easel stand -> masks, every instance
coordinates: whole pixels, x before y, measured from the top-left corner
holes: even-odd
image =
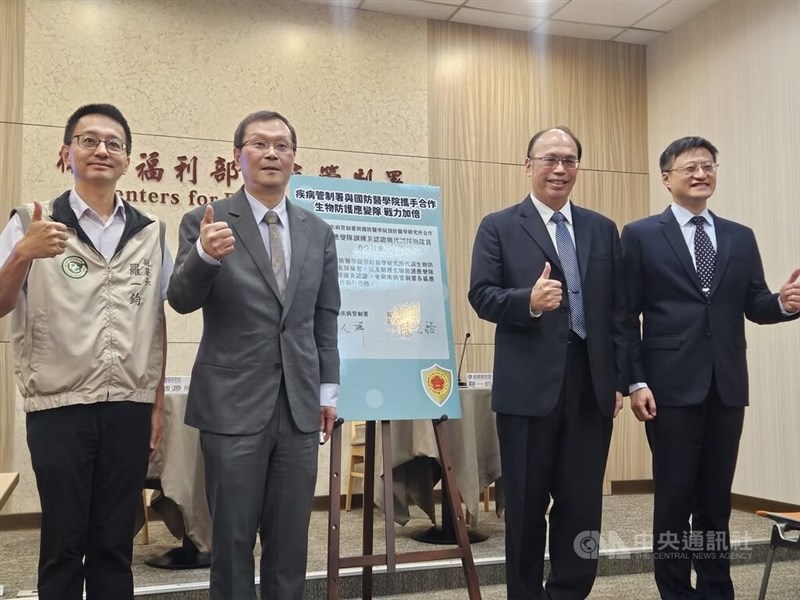
[[[340,557],[341,465],[341,420],[338,421],[332,436],[329,497],[328,574],[328,600],[339,600],[339,572],[341,568],[362,567],[362,600],[373,600],[372,568],[384,564],[388,573],[394,573],[398,563],[407,563],[460,558],[470,600],[481,600],[479,585],[457,487],[451,465],[449,445],[444,427],[447,416],[432,421],[441,463],[443,487],[443,503],[449,506],[457,544],[457,548],[420,551],[397,554],[395,550],[394,525],[394,510],[390,421],[381,421],[382,452],[384,468],[384,499],[386,554],[373,555],[374,488],[376,437],[376,421],[366,422],[366,454],[364,466],[364,486],[362,556]]]

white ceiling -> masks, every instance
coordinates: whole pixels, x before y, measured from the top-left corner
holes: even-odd
[[[718,0],[301,0],[310,3],[330,5],[332,9],[357,9],[462,23],[572,37],[646,44],[705,10]]]

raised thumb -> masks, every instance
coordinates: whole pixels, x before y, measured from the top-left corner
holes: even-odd
[[[203,219],[203,223],[210,224],[214,222],[214,213],[212,205],[208,204],[206,208]]]
[[[32,216],[32,221],[38,221],[42,220],[42,213],[43,211],[41,203],[37,201],[34,201],[34,208]]]
[[[550,279],[551,267],[550,263],[546,261],[545,264],[542,274],[540,278],[543,279]]]

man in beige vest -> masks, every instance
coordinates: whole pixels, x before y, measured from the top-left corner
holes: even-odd
[[[74,187],[49,202],[17,207],[0,236],[0,317],[11,312],[11,337],[16,377],[26,413],[27,439],[41,503],[42,523],[38,581],[39,600],[81,600],[85,584],[87,600],[124,600],[133,598],[131,563],[135,512],[146,474],[149,453],[157,451],[162,431],[163,372],[166,345],[163,304],[173,261],[164,243],[164,225],[123,201],[114,190],[130,164],[131,132],[121,112],[110,104],[81,106],[67,121],[61,155],[74,176]]]

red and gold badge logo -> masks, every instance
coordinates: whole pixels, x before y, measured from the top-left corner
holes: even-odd
[[[442,367],[437,364],[435,364],[430,367],[421,371],[421,376],[423,387],[428,397],[438,406],[442,406],[449,398],[452,390],[453,374],[451,370]]]

